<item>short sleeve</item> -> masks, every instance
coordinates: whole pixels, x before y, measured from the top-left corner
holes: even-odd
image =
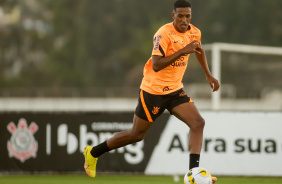
[[[198,30],[197,35],[196,34],[195,39],[201,42],[201,32],[202,31]]]
[[[159,30],[154,36],[154,46],[152,51],[152,55],[156,55],[165,57],[166,55],[167,49],[169,44],[169,40],[165,32]]]

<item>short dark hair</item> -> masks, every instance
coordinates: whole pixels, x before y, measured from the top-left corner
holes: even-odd
[[[175,0],[174,6],[174,10],[175,12],[177,8],[190,7],[191,9],[192,6],[190,5],[192,4],[185,0],[177,0],[176,2]]]

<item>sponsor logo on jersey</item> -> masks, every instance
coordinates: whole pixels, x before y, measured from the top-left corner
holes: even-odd
[[[154,50],[158,50],[159,48],[160,39],[163,37],[161,35],[157,35],[155,38]]]
[[[184,67],[188,64],[185,62],[175,62],[170,65],[174,68],[179,67]]]
[[[171,64],[171,67],[175,68],[178,67],[185,67],[187,64],[188,57],[187,59],[188,54],[183,55],[185,56],[181,56],[181,57]]]
[[[163,92],[168,91],[171,89],[167,86],[163,88]]]
[[[34,133],[38,130],[38,126],[36,123],[32,122],[28,128],[27,123],[23,117],[19,121],[17,126],[12,122],[9,123],[7,127],[8,130],[12,135],[10,139],[7,144],[7,147],[9,152],[9,156],[17,159],[23,162],[28,159],[32,157],[36,158],[36,154],[38,149],[38,144],[34,137]]]
[[[182,40],[177,40],[173,42],[176,44],[177,43],[183,44],[181,45],[186,46],[185,42]]]

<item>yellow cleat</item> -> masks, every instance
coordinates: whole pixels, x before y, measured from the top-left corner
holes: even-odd
[[[84,155],[85,159],[84,168],[89,177],[95,177],[96,175],[96,166],[98,158],[93,157],[90,152],[93,147],[91,146],[86,146],[84,149]]]
[[[211,177],[212,180],[212,184],[215,184],[217,182],[217,178],[215,177]]]

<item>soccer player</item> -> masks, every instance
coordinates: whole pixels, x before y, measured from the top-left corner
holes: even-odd
[[[172,14],[173,22],[166,24],[159,28],[154,37],[154,44],[151,57],[145,65],[143,73],[144,76],[140,88],[139,97],[133,120],[133,125],[131,129],[117,133],[111,138],[104,142],[94,147],[90,146],[86,146],[84,151],[85,161],[84,167],[87,173],[91,177],[95,177],[96,173],[96,165],[99,156],[111,150],[131,144],[142,140],[155,119],[159,117],[166,109],[190,127],[189,139],[190,157],[189,169],[199,166],[200,154],[203,137],[203,131],[205,122],[191,99],[183,90],[183,86],[182,79],[188,64],[188,59],[191,53],[195,53],[197,58],[205,73],[207,81],[215,93],[219,88],[219,82],[211,74],[207,62],[205,52],[201,44],[201,31],[190,23],[192,15],[191,8],[191,4],[185,0],[177,0],[174,4],[174,8]],[[216,182],[215,176],[212,183]]]

